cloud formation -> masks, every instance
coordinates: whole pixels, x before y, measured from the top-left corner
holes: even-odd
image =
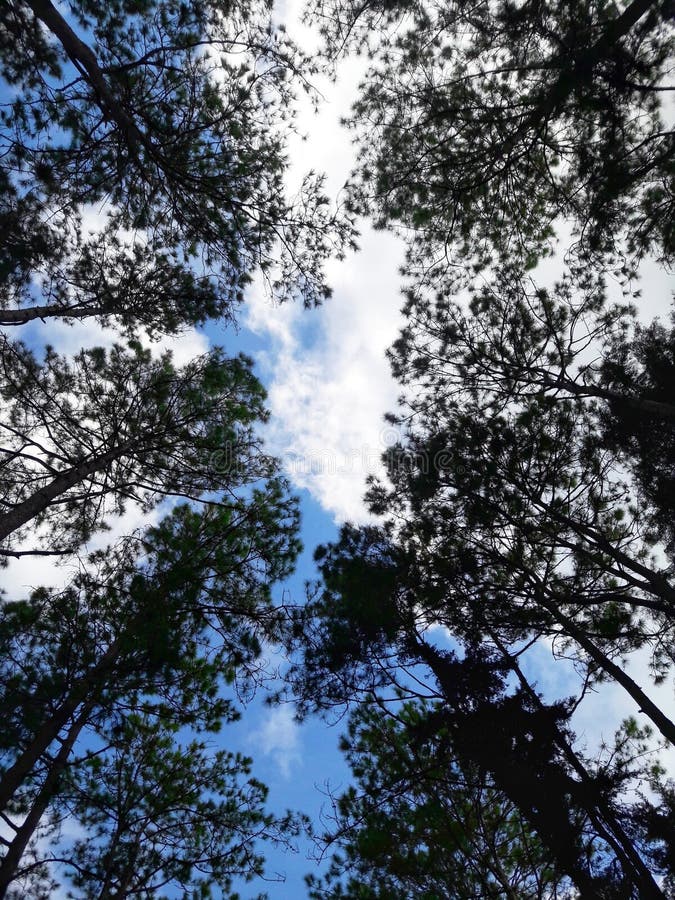
[[[260,357],[268,387],[272,422],[267,434],[270,450],[282,458],[289,475],[298,487],[308,489],[321,505],[338,520],[364,521],[367,515],[363,501],[366,475],[381,471],[380,455],[396,436],[383,420],[383,414],[395,406],[397,391],[384,352],[396,336],[400,323],[397,265],[403,256],[399,242],[391,235],[369,231],[363,237],[363,252],[333,267],[334,295],[320,311],[306,311],[296,306],[272,307],[259,291],[252,295],[247,308],[246,326],[267,340],[268,351]]]
[[[261,754],[272,758],[283,778],[289,779],[293,768],[301,762],[301,752],[300,729],[293,717],[293,708],[287,705],[272,708],[267,713],[267,718],[260,727],[252,732],[249,737],[249,743],[255,748],[256,756]]]

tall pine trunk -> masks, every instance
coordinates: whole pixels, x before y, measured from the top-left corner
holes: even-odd
[[[593,780],[560,728],[555,726],[555,738],[557,744],[573,770],[577,774],[584,789],[583,796],[586,800],[584,807],[601,837],[612,847],[624,870],[639,888],[641,897],[651,900],[664,900],[665,896],[655,881],[631,840],[620,823],[614,811],[594,786]],[[510,654],[502,642],[493,632],[489,630],[489,636],[518,680],[521,687],[537,708],[543,709],[542,701],[523,673],[515,657]]]
[[[650,699],[633,679],[619,666],[615,663],[595,644],[589,639],[581,628],[577,627],[573,620],[567,616],[552,602],[546,599],[539,590],[537,600],[541,606],[549,612],[554,621],[561,625],[564,629],[566,634],[574,640],[588,655],[598,667],[612,677],[617,683],[621,685],[636,703],[641,712],[648,716],[664,737],[675,746],[675,723],[665,715],[659,707]]]
[[[73,686],[68,697],[48,720],[42,724],[28,745],[21,753],[13,765],[5,771],[0,779],[0,810],[4,810],[27,776],[77,710],[81,703],[85,702],[88,709],[100,690],[102,679],[109,671],[117,660],[120,650],[120,643],[119,639],[111,644],[95,666]]]
[[[8,512],[0,515],[0,541],[42,513],[59,497],[75,485],[97,472],[105,470],[111,463],[125,455],[134,444],[128,442],[84,461],[60,474],[23,501],[19,502]]]
[[[19,869],[21,859],[38,827],[39,823],[58,789],[58,783],[65,769],[74,745],[95,704],[93,698],[84,706],[71,726],[56,755],[49,766],[46,776],[22,824],[18,829],[0,865],[0,900],[4,898]]]

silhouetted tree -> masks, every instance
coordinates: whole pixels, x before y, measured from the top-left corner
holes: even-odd
[[[260,266],[278,297],[300,296],[308,303],[318,302],[329,293],[321,271],[322,260],[351,237],[351,221],[332,212],[317,175],[308,174],[296,199],[287,198],[285,143],[292,121],[295,90],[309,89],[310,61],[272,22],[269,2],[173,2],[145,0],[139,4],[77,2],[58,8],[48,0],[18,0],[5,5],[0,30],[0,73],[12,97],[2,108],[0,118],[3,179],[26,215],[43,224],[34,238],[11,212],[3,273],[25,306],[50,306],[49,302],[31,300],[25,277],[26,264],[42,258],[50,261],[53,243],[68,239],[68,229],[76,228],[83,204],[105,203],[112,225],[148,235],[156,252],[177,252],[180,261],[196,261],[218,279],[211,305],[228,315],[255,268]]]
[[[572,223],[583,265],[601,254],[629,251],[639,257],[651,251],[670,259],[673,252],[672,132],[664,120],[661,101],[674,86],[669,82],[672,42],[669,4],[642,0],[626,3],[528,3],[517,7],[506,0],[494,4],[387,0],[317,0],[312,6],[327,38],[326,52],[331,56],[347,47],[367,48],[372,61],[350,119],[360,152],[353,192],[354,205],[381,226],[399,226],[411,246],[411,261],[430,277],[452,278],[459,269],[519,261],[528,267],[551,249],[550,241],[563,216]]]
[[[1,743],[0,804],[8,831],[0,872],[2,890],[40,864],[31,858],[23,869],[21,863],[41,827],[52,831],[66,812],[97,818],[90,779],[98,779],[102,791],[107,777],[124,770],[124,758],[140,763],[156,734],[157,766],[168,766],[173,757],[171,729],[216,730],[239,715],[232,699],[222,693],[225,684],[256,682],[262,641],[280,639],[285,615],[271,601],[270,585],[289,573],[298,550],[296,505],[275,485],[266,493],[258,492],[228,507],[215,506],[198,513],[187,506],[179,507],[157,527],[93,556],[65,590],[37,589],[28,601],[3,604],[1,627],[3,687],[0,702],[5,727]],[[265,818],[257,814],[264,792],[252,787],[250,815],[242,813],[237,867],[248,871],[242,860]],[[192,828],[189,813],[168,790],[154,796],[155,810],[176,824],[176,837]],[[223,803],[239,803],[229,788],[229,773],[238,768],[245,775],[248,763],[223,756],[215,759],[213,790],[225,777]],[[226,825],[224,808],[214,837],[224,848],[213,862],[216,879],[220,862],[227,867],[234,826]],[[171,857],[172,840],[163,847],[155,843],[156,856],[177,876],[182,851]],[[200,836],[194,833],[184,852],[199,856]],[[203,753],[196,744],[193,762],[185,761],[188,774]],[[251,855],[251,875],[259,870],[260,858]],[[99,818],[102,834],[107,833],[108,819]],[[199,878],[189,865],[184,878]]]
[[[298,832],[299,821],[290,815],[277,818],[263,811],[268,789],[250,776],[251,760],[222,750],[209,753],[203,741],[181,742],[161,723],[131,716],[106,752],[92,755],[67,787],[69,798],[65,811],[86,831],[86,837],[71,842],[59,840],[53,851],[68,873],[78,898],[97,898],[163,895],[165,891],[179,890],[207,897],[231,893],[234,876],[248,881],[264,875],[264,858],[260,852],[260,841],[287,845]]]
[[[444,581],[433,571],[424,542],[411,539],[406,545],[380,529],[344,529],[339,543],[323,549],[319,556],[324,583],[307,610],[297,639],[304,648],[303,662],[292,675],[304,709],[340,707],[359,698],[376,698],[378,706],[396,718],[402,700],[433,704],[423,727],[424,738],[448,747],[447,773],[455,760],[466,772],[476,768],[525,820],[561,873],[570,878],[582,897],[663,897],[652,872],[664,869],[656,860],[658,848],[625,807],[624,790],[649,775],[658,784],[660,772],[645,773],[641,764],[646,734],[630,722],[607,760],[588,761],[576,748],[570,719],[579,699],[547,704],[526,678],[519,661],[529,642],[511,635],[512,647],[506,646],[491,614],[476,602],[473,609],[454,610],[450,594],[454,581]],[[459,643],[459,653],[439,646],[430,639],[429,625],[437,622],[449,628]],[[504,619],[512,618],[512,629],[520,616],[505,608]],[[355,853],[350,857],[353,866],[369,864]]]
[[[419,702],[406,704],[389,716],[373,703],[360,706],[350,721],[348,737],[341,743],[357,783],[335,800],[335,821],[325,837],[326,849],[335,850],[327,877],[310,880],[311,897],[395,898],[401,900],[414,897],[499,898],[565,897],[570,885],[556,874],[555,865],[515,806],[491,784],[486,773],[455,758],[448,731],[433,726],[441,707]]]
[[[148,510],[168,496],[196,499],[231,491],[274,472],[275,463],[263,453],[252,426],[265,417],[264,390],[251,371],[251,361],[245,357],[227,358],[217,348],[177,369],[167,352],[157,359],[133,341],[127,348],[83,350],[70,360],[48,348],[42,361],[22,344],[4,339],[0,347],[2,371],[0,390],[5,406],[0,417],[0,430],[4,437],[0,475],[3,496],[0,529],[4,556],[26,552],[9,537],[17,532],[23,535],[27,524],[47,526],[48,552],[69,553],[104,523],[106,515],[122,512],[130,499],[139,502]]]
[[[141,325],[151,334],[177,332],[186,325],[202,322],[211,317],[233,315],[233,310],[223,306],[216,282],[206,275],[199,276],[173,254],[157,251],[146,243],[122,241],[112,228],[86,240],[65,241],[58,256],[28,267],[26,282],[19,284],[5,283],[3,301],[0,305],[0,325],[17,326],[36,320],[59,318],[72,321],[94,316],[103,325],[114,325],[132,335]],[[36,282],[41,286],[37,295]]]

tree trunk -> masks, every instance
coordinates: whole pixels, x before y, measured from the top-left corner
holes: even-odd
[[[523,761],[512,757],[500,757],[499,753],[494,753],[488,739],[479,758],[468,760],[488,772],[494,784],[520,811],[522,815],[532,826],[554,856],[560,868],[574,883],[579,893],[579,900],[598,900],[598,884],[582,856],[579,836],[567,817],[564,804],[560,806],[558,817],[554,828],[542,812],[539,803],[533,803],[531,792],[523,787],[534,773],[523,771]],[[414,651],[431,669],[447,701],[447,708],[444,721],[458,746],[460,754],[468,756],[467,751],[461,749],[465,722],[459,725],[454,719],[456,712],[451,698],[456,694],[456,673],[448,670],[443,654],[423,640],[414,642]],[[549,798],[550,803],[557,804],[558,800],[564,800],[561,796]]]
[[[93,699],[81,711],[69,730],[49,768],[47,775],[23,823],[19,828],[0,865],[0,900],[4,898],[11,883],[15,879],[20,861],[44,814],[58,788],[58,782],[65,768],[74,745],[94,705]]]
[[[9,802],[39,759],[46,751],[88,694],[96,694],[96,687],[100,682],[101,676],[106,674],[119,656],[120,639],[112,643],[95,666],[81,679],[74,685],[69,697],[52,716],[49,720],[41,725],[28,747],[21,753],[13,765],[3,773],[0,783],[0,810],[5,809]],[[87,709],[92,701],[87,701]]]
[[[675,746],[675,725],[643,691],[635,681],[617,665],[585,635],[583,631],[551,601],[545,598],[540,590],[537,597],[537,602],[550,613],[553,619],[564,628],[566,634],[570,636],[588,655],[598,667],[612,677],[617,683],[621,685],[636,703],[641,712],[645,713],[668,741]]]
[[[87,79],[95,91],[101,107],[116,123],[128,141],[131,149],[137,150],[139,144],[145,145],[152,153],[152,145],[117,99],[107,83],[94,54],[88,45],[82,41],[49,0],[24,0],[36,17],[40,19],[59,41],[75,66]]]
[[[675,589],[661,572],[655,571],[639,562],[619,548],[604,534],[593,527],[574,519],[536,497],[530,495],[524,490],[525,494],[534,505],[560,523],[565,525],[573,532],[612,558],[619,566],[632,572],[644,579],[644,583],[630,577],[624,573],[623,577],[632,584],[666,601],[671,616],[675,615]],[[581,544],[576,544],[570,541],[566,545],[594,559],[593,550]],[[521,485],[514,485],[522,490]]]
[[[91,316],[104,314],[104,310],[85,306],[78,306],[70,307],[57,304],[46,305],[12,309],[0,309],[0,326],[17,326],[26,324],[37,319],[42,319],[54,317],[59,317],[81,319]]]
[[[46,485],[38,490],[22,502],[18,503],[8,512],[0,515],[0,541],[25,524],[49,507],[54,500],[74,486],[96,472],[104,470],[110,463],[123,456],[131,447],[131,443],[126,443],[91,458],[61,473]]]
[[[617,819],[615,814],[603,797],[599,796],[585,767],[560,729],[555,725],[556,742],[584,787],[588,789],[588,796],[593,798],[593,806],[585,803],[584,807],[599,833],[613,849],[621,863],[625,873],[630,872],[633,880],[640,890],[640,896],[652,900],[664,900],[665,896],[655,881],[630,839]],[[515,658],[508,651],[502,642],[492,631],[488,631],[490,638],[516,676],[522,688],[539,709],[543,706],[540,698],[523,673]]]
[[[558,77],[544,97],[542,103],[527,119],[527,126],[535,125],[539,126],[542,120],[547,119],[567,100],[574,88],[575,79],[569,76],[574,73],[579,77],[592,77],[594,67],[613,49],[615,44],[628,34],[633,26],[652,9],[657,8],[660,4],[654,0],[634,0],[619,16],[604,23],[598,23],[598,27],[603,29],[598,41],[582,52],[581,58],[559,57],[561,71]]]
[[[643,397],[630,395],[596,385],[582,385],[569,378],[554,377],[544,372],[542,377],[546,387],[552,389],[561,389],[575,396],[595,397],[626,406],[643,414],[647,418],[651,419],[655,418],[675,421],[675,405]]]
[[[620,15],[606,24],[603,34],[594,45],[590,48],[589,55],[591,62],[594,63],[610,50],[616,42],[629,33],[630,29],[646,14],[652,9],[656,9],[663,4],[651,0],[633,0]]]
[[[118,884],[116,889],[113,888],[111,870],[106,871],[105,880],[97,900],[115,900],[127,897],[127,892],[133,877],[136,873],[136,861],[139,851],[140,839],[140,835],[136,835],[136,839],[131,853]]]

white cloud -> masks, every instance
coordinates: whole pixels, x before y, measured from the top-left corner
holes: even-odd
[[[401,323],[398,269],[403,259],[403,246],[395,236],[365,227],[360,241],[361,252],[329,264],[327,275],[335,294],[320,310],[306,311],[298,304],[272,305],[261,290],[251,290],[245,313],[245,325],[269,341],[269,350],[258,358],[267,372],[272,424],[268,433],[271,451],[282,457],[296,486],[307,488],[322,506],[340,520],[364,521],[367,517],[363,497],[366,475],[380,470],[380,455],[391,438],[391,429],[384,426],[383,415],[394,407],[397,393],[384,353],[397,334]],[[308,136],[307,141],[294,140],[289,150],[297,180],[309,159],[328,172],[328,195],[337,196],[352,167],[353,153],[348,133],[340,124],[340,117],[348,113],[363,66],[353,61],[342,68],[337,84],[320,83],[326,99],[316,116],[307,102],[302,106],[299,126]],[[289,20],[298,4],[288,3]]]
[[[209,348],[208,338],[200,331],[194,328],[188,328],[178,334],[171,336],[165,336],[155,342],[150,342],[144,333],[139,336],[144,346],[151,348],[154,354],[158,355],[167,350],[172,351],[174,366],[183,366],[194,358],[207,352]]]
[[[305,311],[296,306],[273,307],[256,291],[247,308],[247,327],[268,338],[271,347],[261,362],[268,371],[269,404],[273,417],[268,433],[270,449],[284,459],[289,474],[297,486],[307,488],[319,502],[339,520],[363,521],[367,516],[363,500],[366,474],[380,471],[380,454],[396,437],[383,420],[384,413],[395,407],[397,389],[384,354],[400,328],[398,269],[402,255],[401,245],[393,236],[369,230],[363,234],[363,252],[332,268],[334,295],[319,311]]]
[[[286,779],[290,778],[292,768],[296,766],[301,762],[300,746],[300,729],[293,717],[293,709],[287,705],[272,708],[260,728],[255,730],[249,737],[249,743],[256,748],[257,752],[273,758],[282,776]]]
[[[111,348],[115,343],[124,344],[126,339],[112,327],[102,327],[94,317],[67,323],[60,319],[51,319],[31,323],[26,330],[5,333],[23,339],[32,347],[50,344],[58,352],[67,356],[73,356],[84,348],[99,347]],[[181,366],[195,357],[207,351],[209,343],[205,335],[193,327],[185,329],[176,335],[165,336],[158,340],[151,341],[144,329],[139,329],[134,336],[156,356],[167,350],[172,351],[176,365]]]
[[[14,601],[25,599],[33,589],[43,586],[59,588],[65,586],[77,569],[77,563],[70,559],[61,563],[56,557],[36,557],[26,556],[16,560],[11,560],[6,568],[2,572],[2,588],[7,600]]]
[[[11,337],[15,337],[24,341],[32,348],[40,347],[49,344],[58,352],[66,356],[75,356],[82,348],[101,347],[110,348],[113,344],[122,342],[120,335],[114,329],[102,327],[95,318],[89,318],[68,323],[60,319],[49,318],[42,321],[36,320],[24,329],[8,332]]]
[[[360,253],[329,263],[327,275],[335,294],[320,310],[306,311],[299,304],[271,305],[262,290],[252,289],[245,313],[245,325],[268,341],[268,350],[257,357],[266,374],[272,419],[268,434],[270,451],[282,457],[295,485],[309,490],[317,501],[339,520],[365,521],[367,514],[363,500],[366,475],[380,470],[380,455],[393,436],[383,421],[384,413],[394,409],[397,393],[384,353],[397,334],[401,323],[398,270],[403,258],[403,246],[393,235],[364,228]],[[366,65],[365,60],[343,60],[335,84],[324,78],[313,79],[324,97],[317,115],[308,101],[299,103],[298,136],[290,141],[291,179],[298,186],[305,171],[313,166],[327,173],[326,191],[331,198],[338,197],[353,166],[354,155],[349,132],[341,126],[340,119],[348,114]],[[299,23],[304,1],[288,0],[277,5],[277,20],[287,25],[291,34],[305,49],[316,43],[317,35]]]

